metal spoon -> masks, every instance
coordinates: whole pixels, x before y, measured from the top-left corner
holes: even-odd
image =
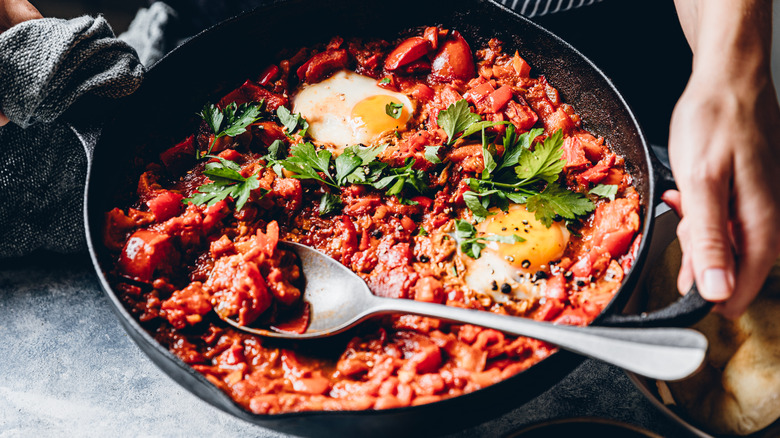
[[[529,319],[404,299],[383,298],[373,295],[363,280],[339,262],[316,250],[298,243],[280,242],[281,246],[298,253],[306,279],[304,296],[311,309],[309,326],[303,334],[281,332],[245,327],[228,318],[224,321],[243,331],[267,337],[294,339],[313,339],[335,335],[373,316],[394,313],[414,314],[491,328],[513,335],[530,337],[554,344],[569,351],[606,362],[647,377],[669,381],[680,380],[696,372],[702,365],[708,345],[707,339],[696,330],[679,328],[616,328],[567,326],[535,321]]]

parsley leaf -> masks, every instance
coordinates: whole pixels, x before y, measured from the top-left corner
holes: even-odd
[[[367,165],[375,160],[378,156],[384,152],[387,146],[388,145],[384,144],[379,146],[373,147],[364,147],[359,145],[355,145],[345,148],[345,152],[349,151],[360,157],[362,161],[362,165]]]
[[[511,235],[497,235],[477,236],[476,228],[469,222],[464,220],[455,220],[455,236],[459,243],[461,251],[470,257],[476,259],[480,257],[482,251],[486,246],[485,242],[492,241],[504,243],[513,243],[524,242],[525,239],[515,234]]]
[[[317,151],[312,143],[308,142],[294,145],[290,149],[290,156],[280,163],[285,169],[294,174],[292,177],[302,179],[313,179],[334,187],[338,187],[336,183],[334,182],[329,170],[332,154],[326,150],[321,150]],[[327,180],[322,178],[318,172],[323,172],[326,176]]]
[[[385,110],[386,114],[391,117],[395,119],[399,119],[402,113],[404,105],[400,103],[391,102],[385,105]]]
[[[543,133],[543,129],[539,128],[531,130],[518,136],[516,134],[514,126],[510,124],[507,128],[503,141],[504,151],[501,162],[497,169],[498,170],[511,167],[516,166],[523,151],[529,150],[534,139]]]
[[[386,77],[382,79],[378,82],[378,84],[383,85],[389,84],[391,83],[391,79],[388,77]]]
[[[497,156],[492,143],[488,143],[483,133],[482,151],[484,162],[484,169],[479,178],[470,178],[468,182],[470,190],[463,194],[464,201],[478,223],[492,214],[489,209],[494,206],[506,211],[510,202],[525,204],[529,211],[536,211],[536,218],[549,227],[556,215],[572,220],[594,210],[594,205],[585,195],[571,191],[560,185],[555,183],[565,164],[563,158],[563,137],[560,130],[531,150],[534,139],[544,131],[538,128],[517,136],[513,126],[508,126],[503,141],[505,151],[503,156]]]
[[[444,130],[448,137],[448,144],[453,144],[455,134],[462,132],[468,128],[473,124],[481,121],[481,117],[471,111],[466,100],[462,99],[450,105],[447,109],[440,112],[437,118],[437,124]]]
[[[234,198],[236,211],[240,211],[248,200],[252,190],[258,189],[260,185],[257,173],[246,178],[240,174],[240,167],[235,162],[214,156],[208,156],[212,158],[216,158],[220,161],[207,163],[203,173],[213,182],[198,187],[192,197],[184,199],[183,204],[192,203],[196,205],[204,205],[210,206],[229,197]]]
[[[424,172],[412,168],[415,162],[413,158],[407,158],[403,167],[393,168],[388,166],[386,169],[389,174],[375,182],[373,186],[379,190],[387,189],[386,195],[390,196],[395,195],[399,195],[406,187],[411,188],[422,195],[429,188],[425,182]]]
[[[537,145],[533,152],[529,153],[524,153],[519,156],[517,167],[515,169],[517,176],[522,180],[530,180],[536,178],[541,179],[549,183],[556,181],[566,162],[561,159],[563,155],[563,148],[562,150],[563,138],[562,131],[560,130],[555,133],[546,139],[542,145]]]
[[[437,164],[442,162],[438,155],[441,146],[425,146],[425,151],[424,156],[426,160],[433,164]]]
[[[299,113],[293,114],[285,106],[278,106],[276,114],[280,121],[287,131],[287,135],[289,136],[293,135],[296,131],[299,131],[299,136],[304,137],[309,127],[308,122]]]
[[[484,168],[482,172],[482,179],[489,179],[491,173],[495,170],[498,165],[494,157],[496,153],[495,147],[487,141],[485,134],[484,128],[482,128],[482,151]]]
[[[344,152],[335,159],[336,179],[336,185],[342,186],[346,183],[347,177],[353,173],[363,163],[363,159],[355,154],[352,150],[345,149]]]
[[[484,130],[484,129],[500,125],[511,125],[511,122],[503,121],[479,121],[468,126],[468,128],[463,131],[462,137],[465,137]]]
[[[257,103],[245,103],[237,106],[234,101],[227,106],[223,110],[219,110],[214,104],[207,103],[199,114],[199,115],[207,124],[214,134],[214,138],[209,147],[207,152],[196,151],[196,158],[200,159],[210,154],[218,138],[226,136],[235,137],[245,132],[248,126],[260,119],[260,112],[264,101]]]
[[[527,210],[531,212],[535,212],[535,218],[549,228],[552,224],[556,214],[567,219],[575,219],[579,216],[592,212],[595,208],[594,204],[584,195],[564,188],[559,184],[551,183],[540,193],[528,197],[526,205]]]
[[[612,201],[614,201],[616,195],[618,190],[618,185],[612,185],[600,184],[595,187],[589,191],[589,194],[597,195],[597,196],[610,199]]]
[[[341,207],[342,203],[340,196],[329,193],[324,193],[320,201],[319,210],[319,215],[322,216],[329,214],[336,211]]]
[[[281,159],[284,154],[284,143],[280,140],[274,140],[268,148],[266,155],[260,157],[267,162],[268,167],[271,167],[278,176],[283,176],[282,171],[283,167],[281,163]]]

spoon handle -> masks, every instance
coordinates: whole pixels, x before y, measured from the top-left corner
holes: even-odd
[[[408,300],[375,297],[373,313],[406,313],[433,317],[463,323],[492,328],[509,334],[533,338],[554,344],[569,351],[606,362],[643,376],[666,381],[680,380],[696,372],[701,366],[706,355],[708,341],[702,334],[692,329],[676,328],[635,328],[587,327],[559,325],[487,312]]]

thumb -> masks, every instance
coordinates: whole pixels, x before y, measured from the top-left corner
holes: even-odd
[[[36,8],[26,0],[0,0],[0,33],[7,30],[15,25],[28,20],[42,18],[42,16]]]
[[[26,0],[0,0],[0,34],[17,24],[28,20],[42,18],[42,16],[36,8]],[[0,109],[0,127],[9,123],[9,120]]]
[[[685,217],[689,224],[689,233],[692,265],[699,292],[706,300],[719,302],[727,300],[733,294],[735,280],[733,252],[728,230],[729,217],[728,212],[729,187],[727,178],[715,178],[703,183],[699,184],[682,191],[682,201]]]

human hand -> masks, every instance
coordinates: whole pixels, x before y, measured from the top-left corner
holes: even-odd
[[[679,191],[667,191],[662,198],[682,216],[677,232],[683,249],[683,261],[678,280],[680,292],[687,291],[695,280],[703,298],[719,303],[715,309],[728,317],[736,317],[744,311],[759,291],[780,251],[780,190],[780,112],[770,70],[772,2],[765,0],[735,0],[728,2],[715,2],[707,0],[675,0],[678,16],[694,55],[693,74],[673,113],[669,143],[670,160]]]
[[[664,200],[678,211],[681,217],[678,233],[683,250],[683,262],[678,280],[679,291],[688,291],[695,278],[702,297],[721,303],[715,308],[727,317],[736,317],[743,312],[757,294],[780,251],[780,181],[780,111],[769,75],[755,82],[731,81],[726,84],[716,84],[694,77],[677,105],[673,116],[670,137],[670,157],[679,192],[671,191],[664,194]]]
[[[36,8],[26,0],[0,0],[0,34],[17,24],[28,20],[42,18],[42,16]],[[10,122],[0,109],[0,126],[3,126]]]

